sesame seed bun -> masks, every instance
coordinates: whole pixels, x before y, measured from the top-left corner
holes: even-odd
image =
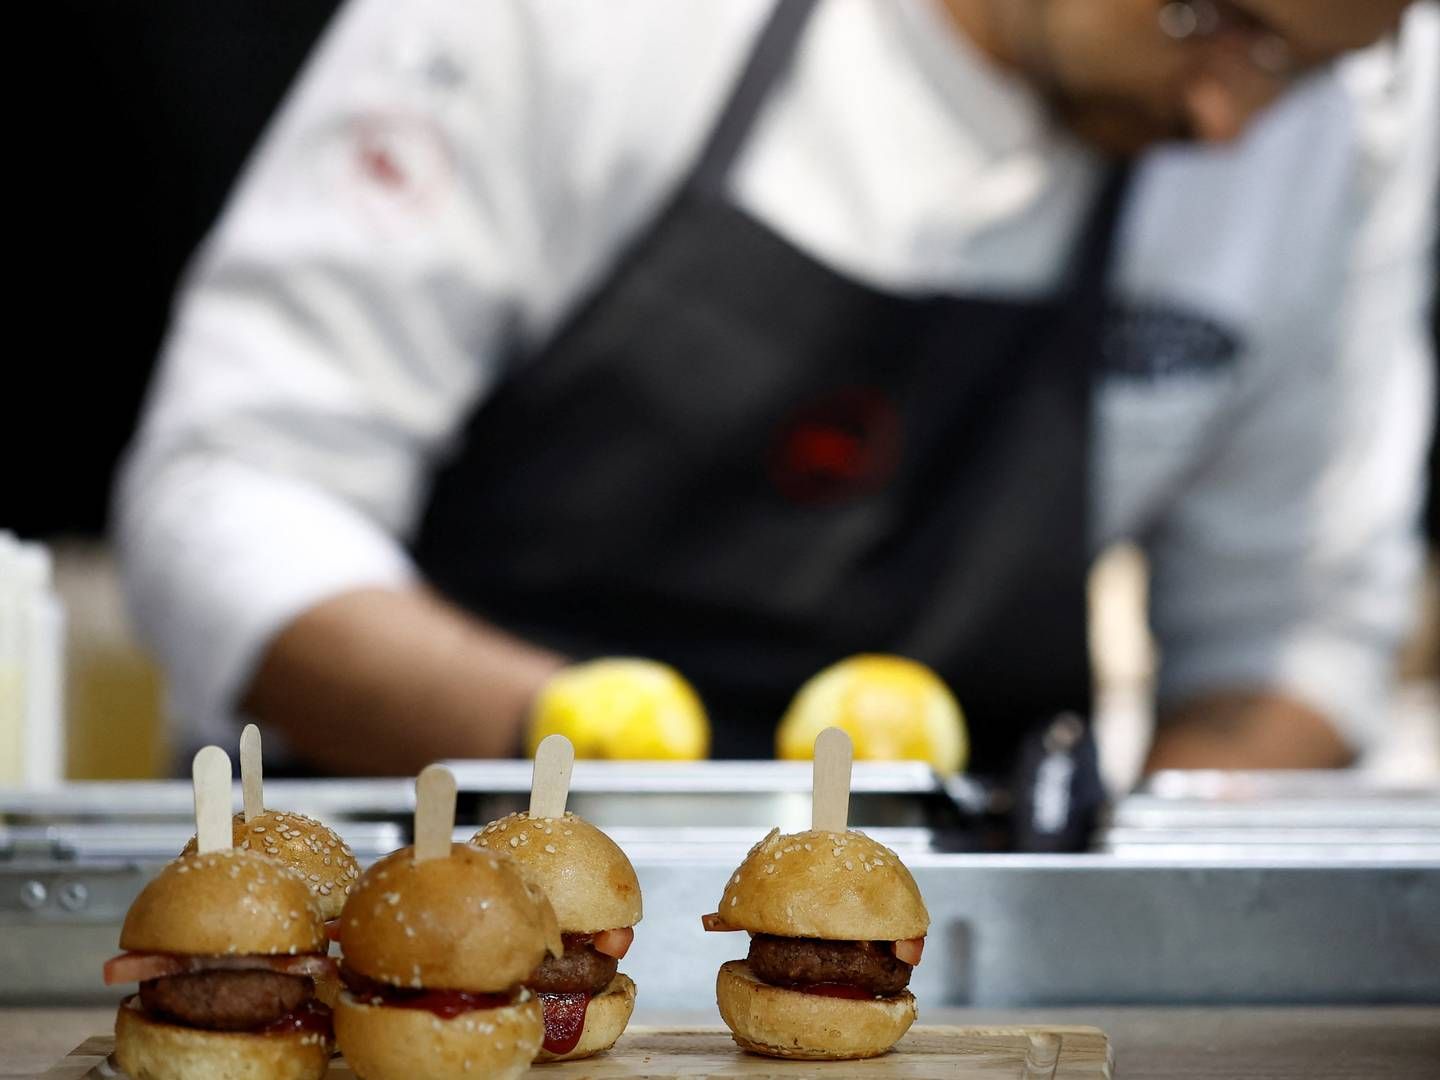
[[[299,874],[268,857],[241,848],[209,853],[183,855],[167,865],[145,886],[128,911],[120,933],[120,948],[131,951],[172,953],[188,955],[289,955],[326,952],[327,942],[318,905]]]
[[[467,1077],[506,1080],[525,1074],[540,1047],[544,1030],[539,1002],[533,997],[505,1007],[467,1011],[447,1020],[425,1010],[365,1004],[346,992],[341,994],[334,1016],[337,1040],[346,1061],[355,1074],[368,1080],[411,1080],[418,1077],[440,1080]]]
[[[913,878],[896,853],[854,830],[841,833],[818,831],[784,834],[775,829],[754,846],[727,884],[717,913],[729,925],[756,933],[835,940],[901,940],[925,936],[930,916]]]
[[[119,1005],[115,1025],[115,1058],[126,1076],[148,1080],[194,1080],[198,1078],[223,1078],[227,1080],[319,1080],[328,1071],[332,1050],[332,1041],[314,1032],[259,1033],[207,1030],[163,1022],[136,1008],[134,996]]]
[[[247,822],[242,814],[235,815],[232,824],[233,845],[237,848],[253,850],[273,857],[293,867],[305,878],[307,886],[315,896],[326,921],[338,917],[350,888],[360,875],[360,867],[351,850],[333,830],[315,819],[295,813],[267,810]],[[193,836],[184,849],[187,854],[196,850],[196,840]]]
[[[544,891],[555,911],[561,930],[568,933],[588,933],[634,926],[643,916],[640,886],[631,862],[613,840],[593,825],[567,811],[563,818],[531,818],[528,813],[515,813],[485,825],[470,841],[481,849],[506,851],[521,867],[524,873]]]
[[[504,853],[485,851],[463,844],[453,844],[449,857],[415,862],[413,848],[403,848],[374,863],[354,885],[341,914],[340,943],[347,967],[364,976],[389,985],[492,993],[507,991],[528,977],[548,951],[557,956],[564,950],[554,913],[540,889],[524,878]]]
[[[756,978],[744,960],[723,963],[717,977],[716,993],[720,1014],[741,1048],[768,1056],[802,1060],[856,1059],[876,1056],[889,1050],[908,1030],[917,1016],[915,999],[908,991],[891,997],[854,1000],[817,995],[770,985]]]
[[[636,991],[635,983],[625,974],[617,974],[602,992],[591,999],[587,1006],[584,1024],[579,1041],[571,1051],[562,1055],[551,1054],[542,1047],[535,1061],[540,1062],[571,1060],[585,1058],[609,1049],[624,1031],[634,1010]]]

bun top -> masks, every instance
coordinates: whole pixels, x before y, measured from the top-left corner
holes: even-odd
[[[470,841],[481,849],[506,851],[521,867],[526,876],[544,891],[554,910],[562,932],[588,933],[634,926],[643,916],[641,892],[633,866],[615,842],[597,827],[568,812],[561,818],[532,818],[526,813],[515,813],[487,824]]]
[[[295,813],[266,810],[247,823],[242,813],[234,816],[232,823],[233,844],[236,848],[254,850],[276,859],[298,870],[316,899],[324,918],[328,920],[338,917],[352,885],[360,876],[360,867],[351,850],[332,829],[315,819]],[[196,850],[196,838],[192,837],[184,849],[187,854]]]
[[[895,853],[861,833],[812,831],[781,835],[777,828],[755,845],[726,885],[718,913],[726,923],[744,930],[775,935],[836,940],[902,940],[926,935],[929,923],[928,912],[913,877]]]
[[[277,955],[325,952],[328,944],[319,907],[298,872],[251,850],[232,849],[204,854],[184,854],[163,868],[143,889],[127,913],[120,935],[120,947],[125,950],[213,956],[228,955]]]
[[[366,977],[394,986],[486,992],[506,991],[529,976],[548,952],[557,957],[564,951],[554,913],[539,888],[525,879],[508,856],[454,843],[449,857],[415,862],[411,846],[394,852],[372,865],[353,887],[341,914],[340,941],[346,966]]]

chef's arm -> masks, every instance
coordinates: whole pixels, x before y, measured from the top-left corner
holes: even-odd
[[[308,761],[330,772],[412,774],[434,760],[450,757],[505,757],[517,752],[526,708],[543,682],[564,663],[563,658],[524,642],[467,614],[418,585],[407,589],[361,589],[326,600],[296,617],[268,645],[243,698],[243,710],[267,727],[282,730],[291,746]]]
[[[1163,769],[1245,769],[1336,768],[1351,764],[1355,753],[1323,713],[1283,691],[1239,691],[1210,693],[1162,711],[1145,766],[1147,773]]]

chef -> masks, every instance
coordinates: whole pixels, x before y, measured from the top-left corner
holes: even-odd
[[[316,770],[405,773],[436,757],[511,754],[536,691],[568,663],[607,654],[657,658],[684,673],[706,702],[716,757],[771,755],[776,719],[803,680],[844,655],[887,651],[924,661],[952,686],[968,714],[975,770],[1003,771],[1028,730],[1090,704],[1084,578],[1095,552],[1119,537],[1142,542],[1153,565],[1152,620],[1162,654],[1154,765],[1340,766],[1375,737],[1394,649],[1408,624],[1430,391],[1423,323],[1435,214],[1439,30],[1435,7],[1392,0],[784,0],[354,3],[343,9],[256,154],[180,296],[162,367],[116,495],[125,573],[137,620],[163,660],[186,739],[220,738],[242,713],[262,719]]]

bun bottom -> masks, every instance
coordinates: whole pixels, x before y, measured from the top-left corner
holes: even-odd
[[[543,1038],[543,1021],[539,1002],[533,996],[509,1006],[464,1012],[447,1020],[426,1010],[366,1004],[347,992],[341,992],[334,1014],[337,1041],[348,1065],[361,1080],[412,1080],[419,1077],[435,1080],[484,1077],[505,1080],[523,1075],[538,1052]]]
[[[635,1006],[636,990],[634,982],[626,975],[618,973],[604,990],[590,1000],[586,1011],[585,1020],[580,1039],[575,1048],[566,1054],[555,1055],[542,1048],[535,1062],[565,1061],[588,1057],[611,1048],[625,1029]]]
[[[332,1042],[319,1034],[308,1032],[273,1034],[205,1030],[168,1023],[153,1017],[136,1006],[134,996],[119,1005],[115,1025],[115,1059],[131,1080],[318,1080],[328,1071],[332,1050]]]
[[[745,960],[723,963],[717,976],[716,993],[720,1014],[736,1041],[745,1050],[773,1057],[803,1060],[857,1059],[876,1056],[887,1052],[908,1030],[917,1016],[915,999],[908,991],[886,998],[854,1000],[814,994],[774,986],[757,979]]]

